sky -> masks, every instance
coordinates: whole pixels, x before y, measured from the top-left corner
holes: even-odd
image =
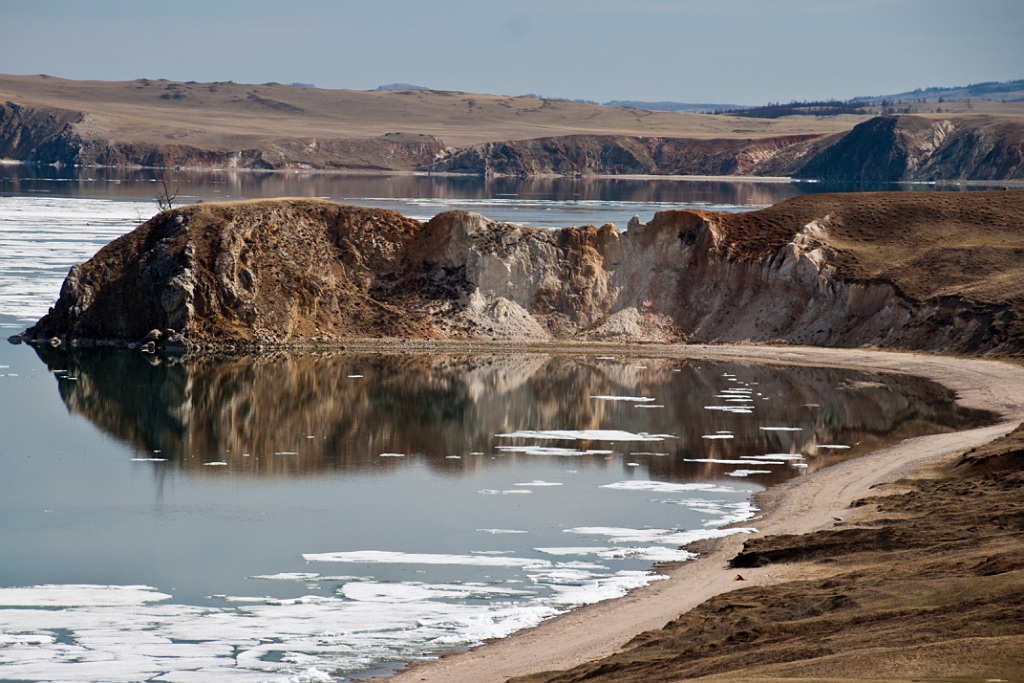
[[[0,74],[47,74],[70,79],[127,80],[138,78],[207,81],[307,83],[320,87],[367,90],[396,81],[445,90],[507,95],[533,94],[595,101],[634,100],[747,105],[900,93],[920,87],[949,86],[1024,78],[1024,0],[439,0],[167,0],[158,3],[145,0],[0,0]]]

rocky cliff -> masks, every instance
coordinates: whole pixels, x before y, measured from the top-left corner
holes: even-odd
[[[42,164],[58,164],[68,166],[136,166],[156,168],[188,167],[193,168],[246,168],[267,170],[305,168],[375,171],[405,171],[427,166],[447,148],[442,141],[432,135],[392,133],[369,137],[285,137],[257,140],[239,138],[227,145],[192,144],[184,139],[180,142],[166,140],[158,143],[121,136],[105,127],[86,112],[46,107],[28,107],[9,102],[0,105],[0,158]]]
[[[431,171],[491,175],[530,176],[545,174],[581,175],[620,174],[665,175],[788,175],[832,139],[819,135],[798,135],[751,139],[702,139],[628,136],[570,135],[526,140],[486,143],[463,149],[451,150],[430,165]]]
[[[811,157],[792,175],[805,178],[887,182],[917,180],[1024,180],[1024,126],[1018,121],[999,120],[988,117],[963,117],[955,119],[928,118],[917,116],[885,116],[869,120],[854,127],[851,131]]]
[[[611,224],[552,230],[497,223],[477,214],[448,211],[423,224],[394,212],[299,198],[196,205],[163,213],[102,249],[91,261],[71,269],[54,308],[24,335],[37,343],[150,343],[182,348],[333,343],[367,337],[726,342],[764,342],[1021,354],[1024,344],[1024,191],[957,193],[874,193],[802,196],[764,210],[740,214],[682,210],[659,212],[648,224],[634,219],[624,233]]]

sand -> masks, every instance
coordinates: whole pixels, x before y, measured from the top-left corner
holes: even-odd
[[[912,470],[1003,436],[1024,420],[1024,366],[1005,362],[920,354],[796,347],[677,346],[652,349],[650,354],[747,362],[858,368],[928,377],[955,391],[962,406],[989,410],[1001,415],[996,424],[967,431],[918,437],[791,481],[759,494],[756,501],[762,513],[758,519],[743,524],[756,526],[760,535],[801,534],[833,527],[837,518],[849,520],[855,513],[848,504],[869,494],[873,486],[895,481]],[[414,666],[388,679],[391,683],[457,681],[464,683],[498,683],[511,677],[549,670],[564,669],[614,653],[638,633],[659,627],[715,595],[743,587],[772,584],[800,577],[800,565],[777,565],[743,570],[744,582],[735,581],[736,572],[726,566],[750,536],[740,533],[706,545],[699,559],[663,568],[670,580],[656,582],[625,597],[581,608],[510,637]]]

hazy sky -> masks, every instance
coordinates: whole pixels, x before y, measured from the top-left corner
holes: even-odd
[[[405,82],[440,89],[512,95],[529,93],[600,101],[623,99],[745,104],[897,93],[918,87],[963,85],[982,81],[1024,78],[1024,0],[317,0],[169,0],[157,3],[146,0],[0,0],[0,73],[51,75],[79,79],[125,80],[143,77],[206,81],[309,83],[328,88],[372,89],[384,83]]]

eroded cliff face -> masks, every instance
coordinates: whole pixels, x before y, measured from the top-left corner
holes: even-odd
[[[555,137],[486,143],[463,149],[450,150],[431,164],[430,170],[481,175],[516,176],[524,177],[544,174],[583,175],[607,174],[684,175],[748,175],[761,176],[788,175],[830,140],[819,135],[793,135],[750,140],[738,139],[704,139],[594,135],[568,135]]]
[[[792,174],[797,177],[822,179],[891,182],[915,180],[1003,180],[1024,179],[1024,128],[1017,122],[990,120],[985,117],[940,119],[904,115],[878,117],[857,125],[833,144],[808,159],[804,165]]]
[[[240,133],[232,140],[233,146],[223,148],[168,140],[158,144],[120,137],[100,124],[95,117],[86,112],[44,107],[30,107],[8,102],[0,105],[0,158],[43,164],[167,168],[178,166],[196,168],[298,169],[305,168],[380,171],[410,170],[426,167],[446,150],[445,143],[435,136],[410,133],[391,133],[370,137],[281,137],[268,140],[255,139]]]
[[[1020,353],[1024,344],[1024,295],[1002,286],[999,296],[984,294],[975,272],[958,272],[953,264],[929,280],[881,271],[868,258],[881,246],[858,252],[857,240],[903,239],[928,225],[903,225],[898,236],[883,225],[866,227],[851,203],[875,202],[878,217],[912,215],[908,208],[931,206],[929,196],[868,194],[803,197],[763,211],[739,214],[679,210],[661,212],[645,225],[635,218],[624,233],[612,225],[549,230],[498,223],[473,213],[448,211],[423,224],[394,212],[297,199],[198,205],[164,213],[101,250],[91,261],[71,269],[56,306],[25,335],[39,343],[151,343],[181,348],[332,343],[354,338],[387,337],[441,339],[598,340],[669,342],[770,342],[844,347],[863,346],[969,352]],[[967,193],[944,198],[955,215],[984,206],[1011,216],[1024,206],[1024,192]],[[1024,229],[1010,220],[984,232],[1008,234],[1002,269],[988,275],[1006,279],[1020,269]]]

